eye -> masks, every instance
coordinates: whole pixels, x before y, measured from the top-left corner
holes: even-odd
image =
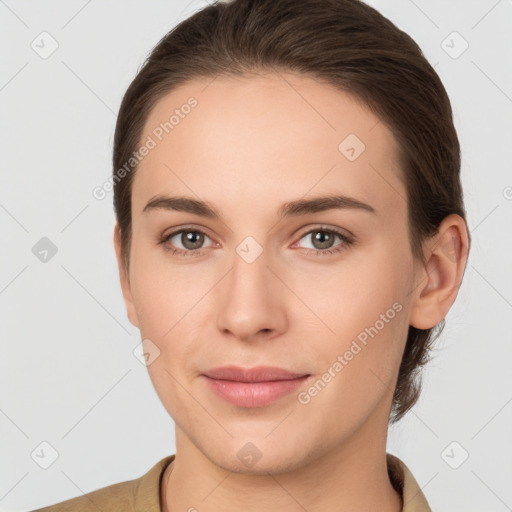
[[[173,254],[188,256],[199,255],[202,251],[205,239],[212,239],[203,231],[196,228],[183,228],[160,238],[158,243],[164,246],[165,250],[169,251]],[[304,233],[299,240],[310,238],[312,249],[306,247],[308,253],[312,253],[316,255],[326,255],[340,252],[354,243],[354,240],[337,230],[332,228],[319,227]],[[342,242],[334,245],[333,245],[337,237]],[[215,246],[214,242],[209,246]],[[297,243],[292,246],[296,247]]]
[[[185,228],[163,236],[159,241],[160,244],[164,245],[165,249],[175,254],[186,255],[198,255],[203,248],[205,238],[209,238],[207,234],[203,231],[195,228],[191,228],[187,229]],[[168,242],[170,246],[167,246]]]
[[[306,249],[316,255],[326,255],[340,252],[349,246],[353,244],[353,240],[339,231],[332,228],[319,227],[309,231],[302,235],[301,240],[303,239],[310,240],[312,245],[311,250],[307,246]],[[333,246],[336,238],[340,239],[343,242]]]

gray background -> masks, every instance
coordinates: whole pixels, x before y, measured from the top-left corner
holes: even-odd
[[[0,0],[0,44],[1,158],[0,213],[2,244],[0,257],[1,417],[0,511],[24,511],[66,499],[118,482],[139,477],[161,458],[175,452],[173,423],[158,399],[144,365],[132,353],[140,342],[139,331],[129,323],[122,300],[112,240],[114,220],[111,192],[104,200],[95,200],[91,190],[109,179],[114,124],[121,97],[148,52],[170,28],[206,3],[197,1],[60,1],[37,2]],[[512,175],[511,171],[512,121],[512,5],[511,1],[375,0],[369,2],[417,41],[440,76],[450,96],[463,154],[463,185],[473,243],[465,278],[425,376],[421,402],[390,433],[388,450],[402,458],[410,468],[435,511],[512,511],[512,379],[510,369],[512,350],[510,321],[512,317]],[[43,263],[32,250],[48,244],[47,237],[58,250]],[[53,38],[59,46],[47,59],[35,51],[50,51]],[[52,451],[50,444],[59,456],[46,470]]]

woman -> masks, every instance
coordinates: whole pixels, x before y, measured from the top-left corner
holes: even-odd
[[[119,112],[115,136],[112,183],[117,221],[114,240],[123,294],[130,322],[140,329],[148,371],[159,398],[176,424],[176,452],[158,462],[141,478],[112,485],[41,510],[250,511],[334,510],[429,511],[427,500],[404,462],[386,452],[387,425],[402,418],[419,397],[418,370],[427,362],[431,346],[456,298],[464,274],[470,242],[460,179],[460,151],[448,96],[439,78],[414,41],[374,9],[357,0],[238,0],[209,6],[178,25],[159,42],[127,90]]]

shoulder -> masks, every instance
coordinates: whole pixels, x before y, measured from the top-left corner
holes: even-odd
[[[133,506],[137,484],[137,479],[111,485],[71,499],[46,507],[38,509],[32,512],[62,512],[66,511],[81,512],[85,512],[103,510],[109,510],[113,511],[120,510],[126,510],[127,512],[133,510]]]
[[[32,511],[33,512],[98,512],[98,510],[107,510],[111,512],[127,512],[143,510],[150,512],[160,512],[159,492],[160,488],[160,480],[166,467],[174,460],[175,455],[170,455],[159,461],[146,473],[138,478],[118,483],[101,488],[80,496]]]

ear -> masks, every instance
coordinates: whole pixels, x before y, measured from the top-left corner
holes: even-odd
[[[424,253],[426,257],[426,265],[418,264],[415,276],[415,287],[412,293],[414,297],[411,304],[409,323],[414,327],[420,329],[429,329],[435,326],[444,319],[456,298],[462,279],[466,265],[469,249],[469,240],[466,223],[463,218],[456,214],[452,214],[443,219],[437,234],[428,241]]]
[[[114,228],[114,233],[113,237],[115,250],[119,273],[120,282],[128,317],[131,323],[139,329],[139,324],[135,306],[133,300],[129,278],[129,275],[122,258],[121,243],[121,232],[117,221]]]

